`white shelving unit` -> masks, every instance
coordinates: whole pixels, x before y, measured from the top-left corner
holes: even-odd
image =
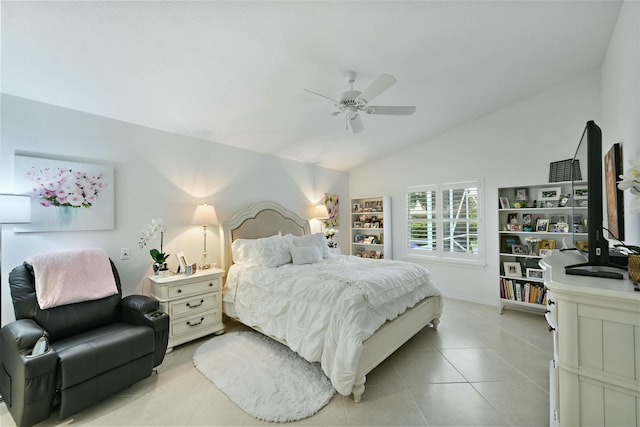
[[[586,182],[578,182],[572,190],[572,182],[554,182],[550,183],[499,188],[499,286],[500,294],[499,309],[501,314],[507,305],[543,312],[545,309],[546,299],[544,283],[544,272],[539,265],[539,261],[551,250],[574,246],[574,228],[576,229],[575,238],[586,245],[587,235],[584,222],[587,218],[587,205]]]
[[[385,258],[392,259],[391,230],[391,201],[389,196],[374,196],[370,197],[351,198],[351,205],[350,225],[351,229],[351,247],[350,254],[358,256],[380,259]]]

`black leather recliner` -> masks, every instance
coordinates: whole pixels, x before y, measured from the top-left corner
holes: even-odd
[[[162,363],[168,344],[169,316],[159,310],[158,301],[143,295],[132,295],[122,298],[121,283],[115,265],[111,260],[111,266],[119,293],[102,299],[64,305],[43,310],[38,305],[35,290],[35,279],[32,266],[26,263],[13,269],[10,274],[9,281],[16,320],[0,328],[0,393],[18,427],[30,426],[48,418],[56,406],[60,407],[59,418],[63,419],[151,375],[154,368]],[[44,335],[48,336],[49,348],[45,353],[31,357],[33,346]]]

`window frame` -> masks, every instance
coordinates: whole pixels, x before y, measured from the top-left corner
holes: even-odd
[[[407,187],[405,195],[405,234],[404,251],[406,257],[411,258],[472,265],[485,266],[485,249],[486,243],[484,229],[484,184],[482,179],[468,179],[466,180],[411,186]],[[445,233],[445,227],[450,221],[452,217],[444,212],[443,195],[450,190],[463,190],[476,188],[476,199],[477,207],[475,211],[477,218],[466,216],[461,220],[465,222],[477,222],[477,253],[444,251],[444,240],[454,238],[454,233]],[[411,233],[411,224],[417,222],[410,217],[410,203],[413,193],[434,191],[435,197],[435,213],[430,209],[426,215],[427,221],[435,225],[435,249],[419,249],[411,247],[412,238]],[[433,214],[433,219],[428,218]]]

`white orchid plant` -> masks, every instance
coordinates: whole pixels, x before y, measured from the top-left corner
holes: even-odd
[[[618,178],[622,179],[617,184],[619,189],[624,191],[629,190],[631,194],[635,196],[631,202],[632,211],[636,212],[640,212],[640,196],[640,185],[640,157],[630,160],[631,168],[627,170]]]
[[[142,230],[139,242],[139,246],[142,250],[159,232],[160,236],[160,250],[156,249],[150,249],[150,255],[154,261],[161,264],[165,263],[169,256],[170,255],[163,252],[163,237],[167,227],[162,218],[152,219],[151,223],[146,228]]]

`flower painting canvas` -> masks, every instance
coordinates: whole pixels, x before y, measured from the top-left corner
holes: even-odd
[[[32,223],[14,226],[14,231],[28,232],[43,231],[106,230],[114,228],[114,172],[111,166],[50,159],[19,155],[15,155],[15,188],[17,193],[32,196]]]
[[[324,203],[326,206],[329,214],[329,218],[324,222],[325,227],[334,227],[339,226],[339,200],[338,195],[330,194],[325,193],[324,198]]]

